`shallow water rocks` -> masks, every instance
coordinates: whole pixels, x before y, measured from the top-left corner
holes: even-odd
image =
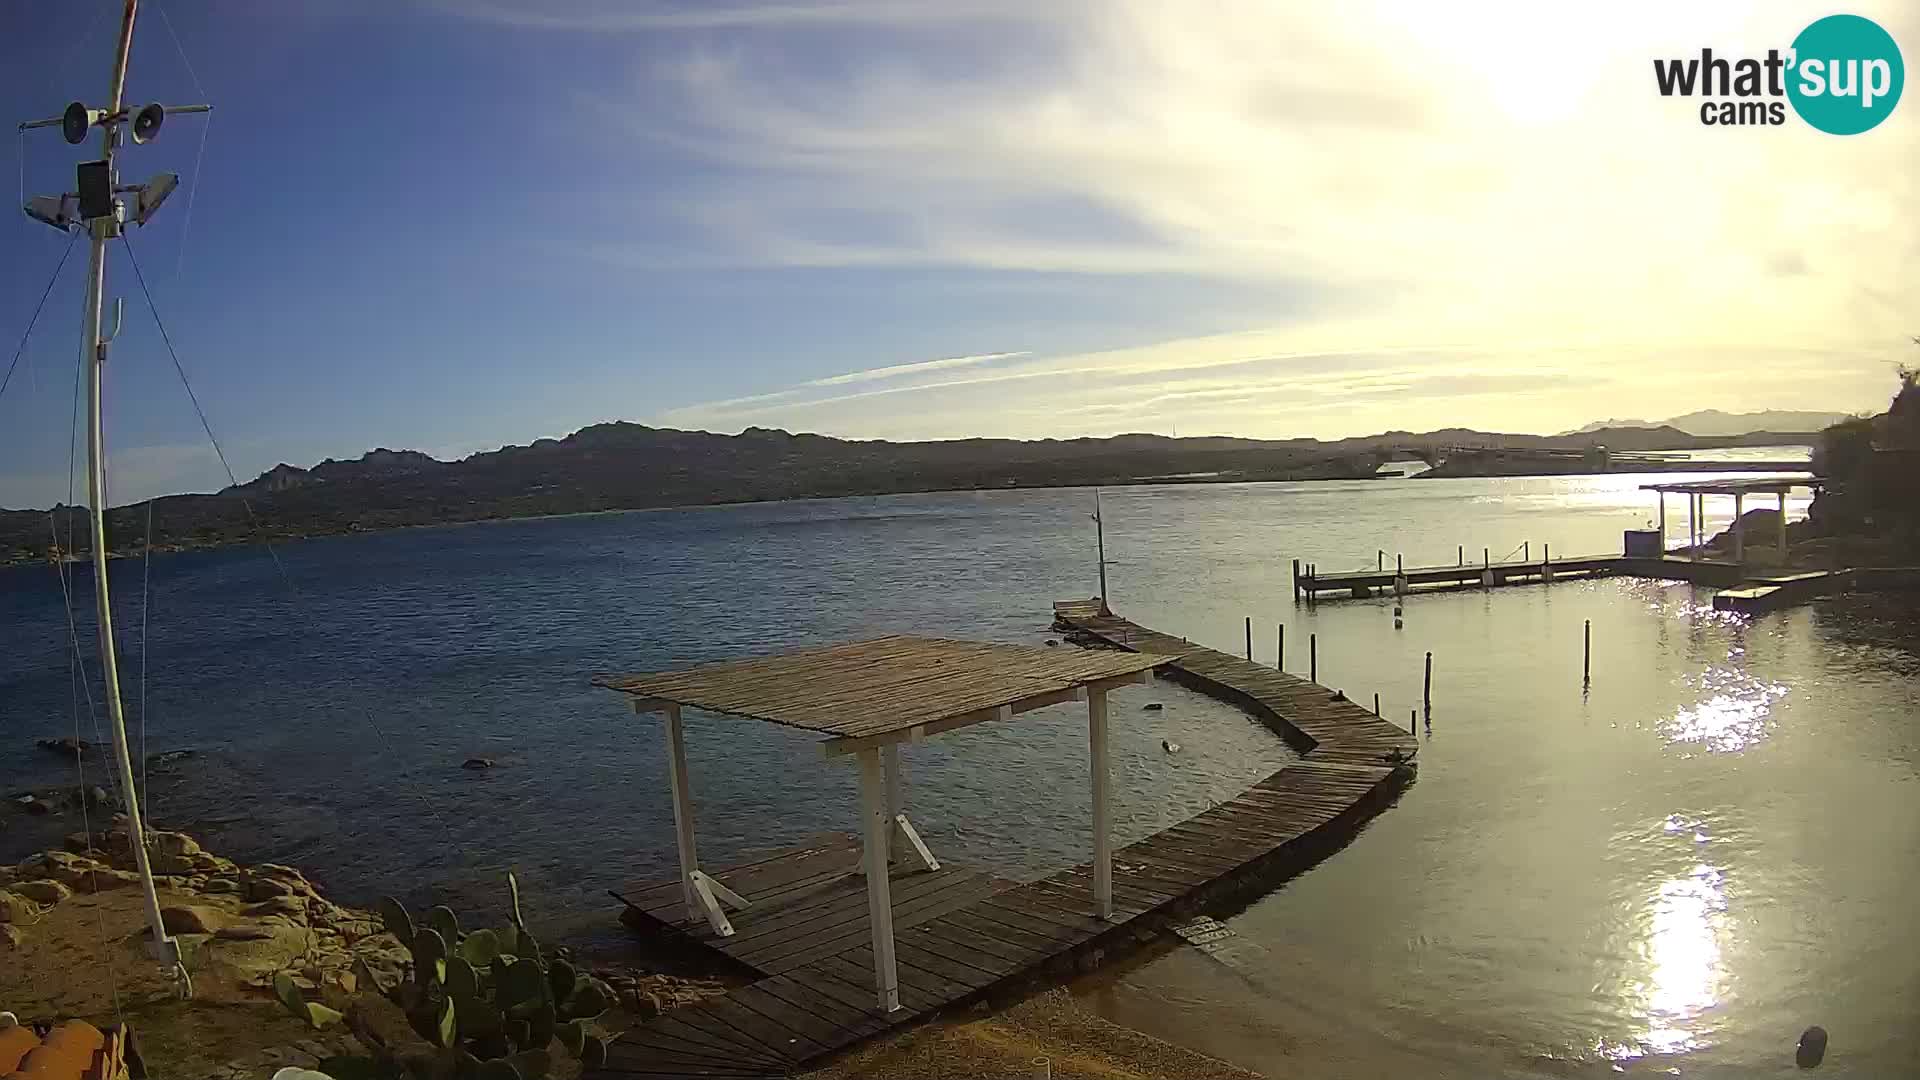
[[[77,757],[91,752],[97,748],[87,740],[68,737],[44,738],[36,741],[40,748],[69,757]]]
[[[1828,1034],[1824,1028],[1815,1024],[1804,1031],[1796,1048],[1796,1063],[1800,1068],[1807,1069],[1817,1067],[1822,1061],[1828,1045]]]
[[[462,768],[470,770],[483,770],[493,768],[496,763],[490,758],[476,756],[466,759],[463,763]]]

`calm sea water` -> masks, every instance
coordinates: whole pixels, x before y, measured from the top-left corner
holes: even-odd
[[[1613,581],[1415,597],[1398,632],[1382,600],[1292,607],[1288,560],[1370,567],[1381,549],[1420,563],[1549,543],[1557,554],[1610,552],[1655,513],[1638,476],[1129,488],[1104,495],[1114,604],[1141,622],[1236,652],[1252,615],[1257,659],[1272,662],[1275,624],[1289,624],[1289,669],[1303,669],[1305,634],[1318,634],[1322,681],[1399,716],[1418,703],[1422,654],[1435,652],[1434,721],[1417,783],[1347,849],[1230,920],[1240,936],[1215,956],[1174,948],[1080,988],[1112,1017],[1277,1075],[1580,1076],[1642,1071],[1737,1076],[1785,1075],[1799,1030],[1818,1022],[1833,1032],[1829,1074],[1912,1075],[1920,1065],[1920,953],[1909,928],[1920,875],[1920,647],[1910,595],[1831,601],[1752,620],[1713,614],[1708,592],[1668,583]],[[576,934],[612,925],[607,890],[672,872],[672,834],[657,722],[629,714],[587,678],[902,630],[1041,642],[1051,600],[1095,592],[1088,491],[1028,491],[873,498],[511,522],[316,541],[280,549],[293,591],[260,550],[157,557],[152,566],[146,689],[149,751],[193,746],[199,754],[149,778],[154,815],[237,857],[302,864],[344,898],[447,896],[476,911],[495,904],[500,869],[518,870],[540,915]],[[1083,715],[1066,707],[936,740],[908,753],[910,809],[943,856],[1019,876],[1082,859],[1087,845]],[[712,862],[855,822],[855,778],[796,732],[695,713],[688,732],[703,858]],[[1234,710],[1165,684],[1130,691],[1115,711],[1124,836],[1140,835],[1232,793],[1290,758],[1278,740]],[[74,730],[62,593],[47,568],[0,570],[0,791],[71,782],[72,772],[31,742]],[[131,712],[139,716],[141,565],[114,566]],[[79,823],[10,816],[0,846],[22,852]],[[1594,633],[1594,685],[1580,688],[1580,640],[1587,619]],[[89,641],[90,585],[78,579],[77,632]],[[458,767],[472,753],[500,763],[484,773]]]

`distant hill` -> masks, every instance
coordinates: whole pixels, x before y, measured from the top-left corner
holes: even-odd
[[[1669,428],[1614,428],[1570,436],[1507,434],[1451,429],[1421,433],[1398,431],[1326,442],[1314,439],[1170,438],[1150,433],[1064,440],[969,439],[914,442],[850,440],[757,427],[731,436],[618,422],[595,425],[566,436],[445,461],[412,450],[375,449],[353,460],[327,460],[307,468],[281,463],[248,482],[213,493],[157,498],[153,511],[154,545],[163,550],[477,520],[628,509],[908,492],[1175,482],[1266,481],[1369,478],[1390,458],[1418,457],[1433,463],[1460,449],[1579,449],[1600,443],[1615,452],[1726,446],[1751,439],[1768,442],[1811,441],[1808,435],[1699,437]],[[0,511],[0,562],[42,559],[48,555],[48,510]],[[118,552],[136,551],[145,543],[145,506],[116,508],[108,514],[108,538]],[[85,512],[64,506],[51,512],[75,553],[88,548]]]
[[[1689,434],[1703,436],[1725,436],[1764,432],[1816,432],[1849,418],[1845,413],[1806,411],[1769,411],[1735,414],[1710,408],[1659,421],[1612,419],[1594,422],[1564,435],[1586,434],[1605,429],[1648,428],[1670,427]]]

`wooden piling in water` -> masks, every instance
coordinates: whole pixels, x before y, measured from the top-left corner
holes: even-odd
[[[1310,661],[1310,681],[1317,684],[1317,633],[1310,633],[1309,645]]]
[[[1251,623],[1251,616],[1245,617],[1245,644],[1246,658],[1250,663],[1252,660],[1252,646]]]
[[[1425,655],[1425,671],[1423,689],[1423,705],[1428,714],[1431,715],[1431,692],[1433,653],[1429,650]]]
[[[1292,559],[1291,575],[1291,582],[1293,599],[1296,603],[1300,598],[1300,586],[1299,582],[1301,565],[1299,559]]]
[[[1583,631],[1583,685],[1590,685],[1591,637],[1591,619],[1585,620]]]
[[[1418,718],[1418,710],[1410,710],[1409,729],[1409,734],[1415,734],[1416,730]]]
[[[1464,545],[1457,545],[1457,566],[1464,566]]]
[[[1379,695],[1376,691],[1373,696],[1373,712],[1375,716],[1380,716],[1380,702]]]
[[[1276,670],[1284,672],[1285,634],[1285,628],[1284,623],[1279,623],[1277,629]]]

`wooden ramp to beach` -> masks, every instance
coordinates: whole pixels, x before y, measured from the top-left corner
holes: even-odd
[[[986,996],[1058,977],[1129,949],[1202,906],[1270,887],[1336,849],[1405,785],[1417,744],[1412,736],[1310,683],[1071,604],[1056,605],[1057,618],[1122,647],[1179,656],[1176,676],[1215,696],[1247,706],[1305,750],[1304,758],[1264,778],[1237,797],[1113,852],[1113,916],[1098,918],[1091,869],[1086,863],[1022,884],[942,863],[938,871],[894,866],[890,888],[901,1007],[886,1013],[876,1007],[870,924],[855,837],[835,834],[710,874],[752,902],[733,919],[734,935],[721,937],[687,912],[679,880],[641,884],[623,892],[630,926],[663,942],[720,954],[756,980],[722,997],[674,1010],[629,1031],[612,1045],[606,1065],[586,1071],[588,1077],[753,1077],[789,1075],[882,1032]]]

